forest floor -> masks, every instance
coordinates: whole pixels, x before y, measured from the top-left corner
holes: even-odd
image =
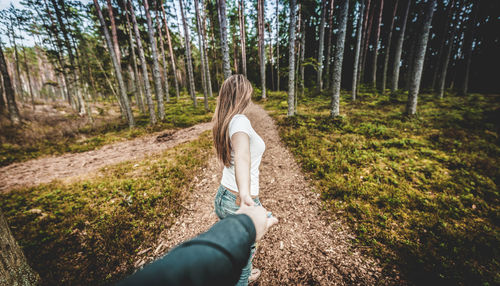
[[[76,182],[54,182],[3,194],[4,211],[18,240],[24,245],[29,259],[37,260],[38,268],[50,273],[41,273],[48,283],[57,281],[61,284],[97,283],[116,279],[132,267],[137,268],[161,256],[175,245],[208,229],[217,219],[213,209],[213,200],[220,181],[221,168],[210,150],[210,140],[205,132],[194,146],[168,149],[176,144],[196,138],[202,131],[211,128],[208,122],[173,133],[167,142],[161,143],[154,142],[166,132],[106,146],[94,151],[39,159],[11,165],[0,169],[0,181],[10,183],[4,190],[21,183],[36,184],[57,178]],[[256,285],[347,285],[404,284],[397,269],[382,267],[379,261],[365,255],[362,246],[352,244],[355,237],[344,221],[323,211],[319,193],[315,192],[291,154],[281,141],[274,121],[259,105],[253,105],[248,114],[255,129],[267,144],[261,167],[261,201],[279,220],[279,224],[272,229],[258,245],[254,266],[262,270],[262,275]],[[153,152],[160,152],[168,148],[166,158],[156,158]],[[176,185],[186,186],[186,190],[175,190]],[[198,172],[194,170],[197,165],[206,166]],[[186,200],[175,199],[176,196],[188,196]],[[189,189],[193,190],[191,194],[181,194]],[[92,173],[100,168],[97,178]],[[167,204],[159,203],[167,196]],[[157,236],[156,229],[164,229]],[[140,155],[151,155],[141,160]],[[123,159],[131,161],[118,164]],[[160,218],[166,223],[157,223]],[[61,255],[66,258],[59,262]]]

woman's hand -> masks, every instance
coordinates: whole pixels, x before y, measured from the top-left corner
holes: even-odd
[[[240,198],[241,201],[240,206],[246,205],[244,206],[250,206],[250,207],[255,205],[255,203],[251,197],[251,196],[247,194],[248,195],[241,195]]]

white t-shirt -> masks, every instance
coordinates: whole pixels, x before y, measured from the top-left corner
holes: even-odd
[[[232,135],[238,132],[244,132],[249,136],[250,142],[250,156],[251,160],[250,175],[251,173],[250,182],[251,184],[250,195],[255,196],[259,195],[259,167],[265,148],[265,144],[261,137],[253,129],[249,120],[244,114],[236,114],[231,120],[228,129],[230,140]],[[234,151],[231,151],[231,163],[230,167],[224,167],[221,183],[222,185],[231,190],[238,192],[235,176],[234,159]]]

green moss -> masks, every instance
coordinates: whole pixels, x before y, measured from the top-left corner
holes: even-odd
[[[94,178],[70,184],[65,184],[57,181],[0,195],[0,206],[6,217],[15,237],[22,247],[31,265],[41,276],[44,285],[83,285],[108,284],[133,268],[132,258],[139,248],[143,249],[153,246],[162,230],[169,227],[176,217],[182,210],[181,204],[189,195],[189,183],[205,164],[211,153],[212,141],[209,132],[205,132],[200,138],[192,142],[179,145],[159,155],[155,155],[140,161],[123,163],[100,170]]]
[[[408,119],[403,115],[406,93],[396,93],[391,97],[374,94],[363,90],[356,102],[352,102],[348,94],[342,94],[341,105],[342,118],[329,118],[329,98],[325,96],[299,98],[298,116],[287,118],[282,103],[286,98],[286,93],[269,92],[269,98],[263,105],[278,122],[281,137],[291,150],[308,176],[312,178],[316,189],[320,191],[326,209],[334,215],[342,214],[357,233],[357,241],[366,245],[390,267],[392,263],[400,265],[409,280],[417,284],[500,284],[499,252],[500,232],[498,227],[500,220],[500,195],[498,189],[500,182],[500,149],[497,125],[500,112],[499,96],[472,95],[467,97],[448,97],[440,101],[433,95],[421,95],[419,101],[419,114],[417,118]]]

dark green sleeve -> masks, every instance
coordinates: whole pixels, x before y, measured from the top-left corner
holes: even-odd
[[[119,283],[120,286],[129,285],[235,285],[240,276],[242,269],[248,261],[251,246],[255,241],[255,228],[250,218],[246,215],[241,214],[227,217],[216,224],[208,231],[178,246],[162,258],[146,266],[141,270]]]

